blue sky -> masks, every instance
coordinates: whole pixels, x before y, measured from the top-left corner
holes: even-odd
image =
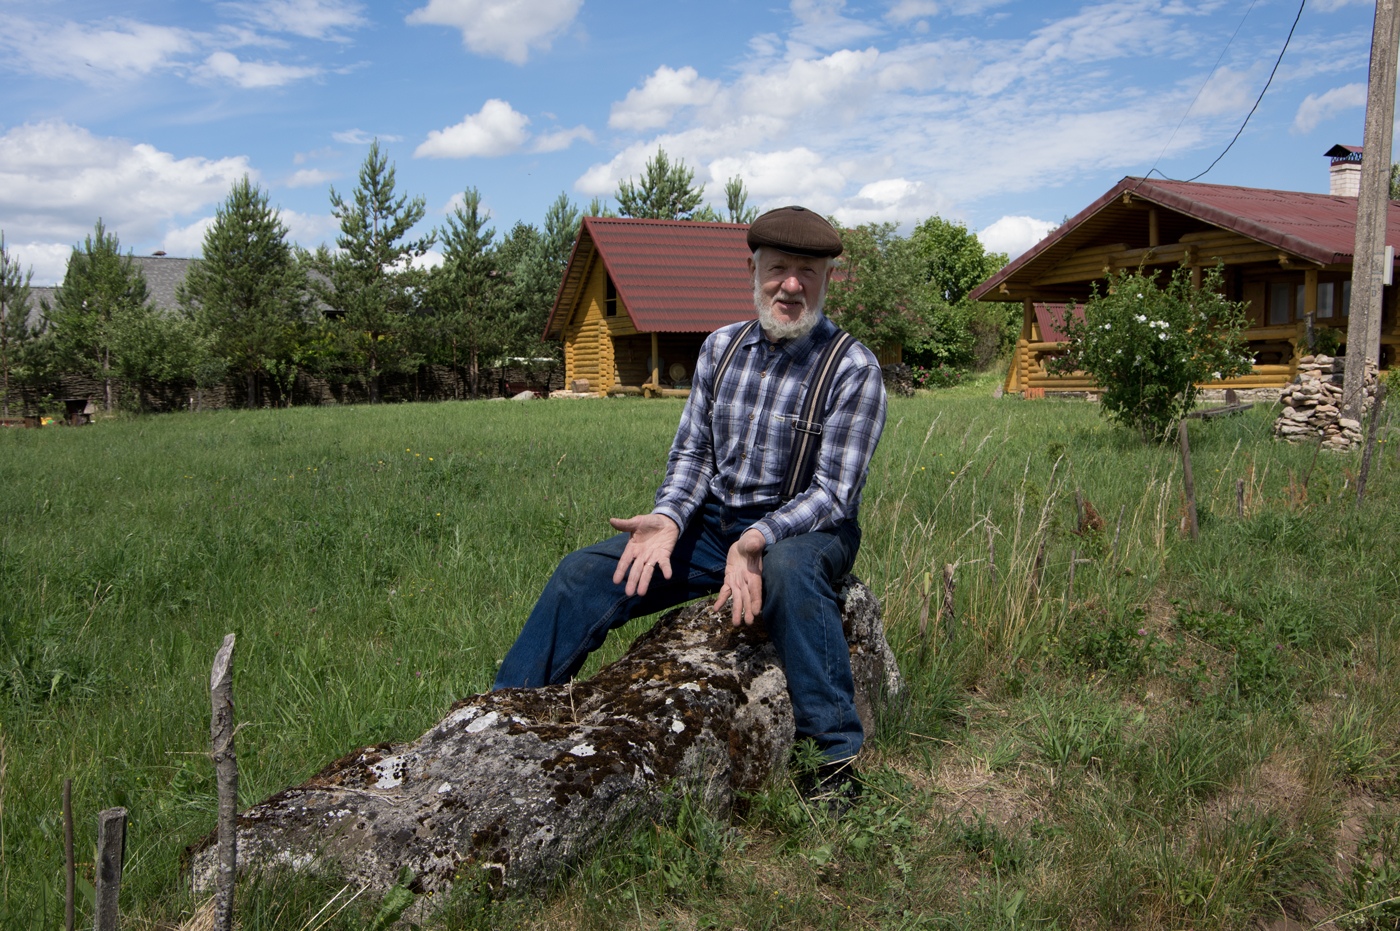
[[[425,232],[440,223],[464,187],[477,187],[502,234],[517,220],[538,223],[561,190],[580,204],[615,191],[660,146],[690,165],[718,207],[728,177],[742,175],[757,207],[802,203],[851,223],[891,220],[906,229],[933,213],[966,223],[992,248],[1017,254],[1123,177],[1157,171],[1185,179],[1203,170],[1225,147],[1262,89],[1297,12],[1298,0],[1138,0],[1078,3],[1049,0],[794,0],[766,5],[723,0],[187,0],[172,2],[0,0],[0,231],[38,284],[58,281],[68,254],[100,217],[137,254],[197,255],[206,225],[234,181],[246,173],[268,192],[300,245],[334,244],[328,190],[351,191],[370,139],[378,137],[396,167],[399,191],[426,199]],[[1361,141],[1373,4],[1351,0],[1309,0],[1274,82],[1238,143],[1202,181],[1297,190],[1327,190],[1327,147]]]

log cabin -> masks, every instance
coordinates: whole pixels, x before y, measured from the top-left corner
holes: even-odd
[[[721,326],[754,318],[753,285],[748,269],[747,225],[649,219],[588,217],[583,220],[544,333],[544,339],[560,339],[564,342],[565,385],[586,381],[589,391],[606,394],[639,394],[647,396],[686,396],[704,338]],[[873,347],[881,364],[901,362],[902,345]]]
[[[564,341],[565,384],[586,381],[591,392],[657,395],[687,393],[702,342],[714,329],[754,317],[752,281],[747,271],[746,225],[648,219],[587,217],[583,221],[543,336]]]
[[[1040,242],[972,291],[972,300],[1021,302],[1024,308],[1022,331],[1004,384],[1008,393],[1079,392],[1094,389],[1092,378],[1081,373],[1060,376],[1047,371],[1045,361],[1066,348],[1061,324],[1068,304],[1082,304],[1112,273],[1139,269],[1164,271],[1186,265],[1198,286],[1205,269],[1222,264],[1227,298],[1247,302],[1248,328],[1244,335],[1255,362],[1251,373],[1215,384],[1211,387],[1280,388],[1292,381],[1308,346],[1306,326],[1334,329],[1344,347],[1349,314],[1356,203],[1354,177],[1360,154],[1356,147],[1338,146],[1326,153],[1333,161],[1331,194],[1309,193],[1127,177]],[[1395,365],[1400,335],[1394,289],[1385,288],[1381,329],[1381,368]],[[1400,247],[1400,202],[1390,202],[1386,243]]]

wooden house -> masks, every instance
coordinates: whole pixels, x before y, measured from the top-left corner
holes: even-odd
[[[564,341],[565,384],[586,381],[591,391],[616,394],[687,395],[703,339],[719,327],[754,318],[753,285],[748,269],[747,225],[646,219],[586,217],[582,224],[543,337]],[[881,364],[901,361],[902,346],[894,345],[875,348]]]
[[[747,263],[746,225],[645,219],[588,217],[584,219],[543,337],[564,340],[565,384],[586,380],[591,391],[606,393],[687,393],[702,342],[716,328],[754,317],[753,291]]]
[[[1069,301],[1082,304],[1110,273],[1138,269],[1168,271],[1185,264],[1198,282],[1206,269],[1222,263],[1227,298],[1248,302],[1249,327],[1245,335],[1255,361],[1251,374],[1219,383],[1223,387],[1282,387],[1294,378],[1299,360],[1307,352],[1306,328],[1309,315],[1316,328],[1336,328],[1344,344],[1349,313],[1356,196],[1283,191],[1128,177],[971,292],[972,300],[1022,302],[1023,327],[1005,384],[1008,392],[1081,391],[1095,387],[1088,375],[1053,375],[1046,370],[1046,359],[1064,350],[1062,316]],[[1386,288],[1382,326],[1382,368],[1394,365],[1400,337],[1394,289]],[[1400,202],[1391,202],[1386,242],[1400,247]],[[1327,154],[1344,167],[1353,165],[1355,149],[1341,146]]]

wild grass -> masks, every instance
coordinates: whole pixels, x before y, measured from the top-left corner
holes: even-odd
[[[894,402],[861,510],[865,536],[857,571],[879,594],[910,691],[884,714],[862,762],[865,799],[838,821],[809,809],[783,780],[750,799],[732,823],[683,805],[680,821],[619,837],[543,899],[498,902],[463,884],[429,927],[1232,928],[1282,917],[1357,927],[1390,927],[1400,868],[1400,693],[1398,464],[1390,436],[1372,467],[1363,508],[1353,506],[1358,459],[1273,443],[1266,408],[1191,428],[1201,539],[1184,536],[1179,456],[1104,423],[1089,403],[991,400],[985,384]],[[62,921],[62,779],[73,778],[80,874],[90,876],[97,810],[119,804],[131,810],[123,907],[130,928],[173,927],[199,907],[180,877],[181,851],[214,826],[214,783],[208,758],[208,666],[223,634],[234,630],[241,805],[251,805],[359,745],[418,736],[459,696],[483,690],[558,557],[607,533],[606,518],[648,510],[681,408],[677,401],[485,403],[175,415],[104,422],[92,428],[0,431],[0,926],[54,928]],[[383,904],[330,877],[250,882],[239,893],[243,928],[372,928]],[[941,616],[944,566],[954,567],[954,616]],[[611,640],[589,669],[619,654],[641,622]]]

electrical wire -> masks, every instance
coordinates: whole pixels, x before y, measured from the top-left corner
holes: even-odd
[[[1302,0],[1285,42],[1277,58],[1264,87],[1239,128],[1230,142],[1220,154],[1201,172],[1191,178],[1185,179],[1187,183],[1195,181],[1213,169],[1230,150],[1241,135],[1260,104],[1265,94],[1270,87],[1293,36],[1306,4],[1306,0]],[[1148,174],[1156,173],[1166,180],[1174,180],[1157,170],[1155,164]]]
[[[1248,8],[1221,52],[1207,77],[1204,81],[1176,126],[1173,130],[1158,156],[1144,177],[1149,177],[1156,170],[1157,166],[1202,94],[1219,68],[1226,54],[1237,37],[1257,1],[1251,0]]]

